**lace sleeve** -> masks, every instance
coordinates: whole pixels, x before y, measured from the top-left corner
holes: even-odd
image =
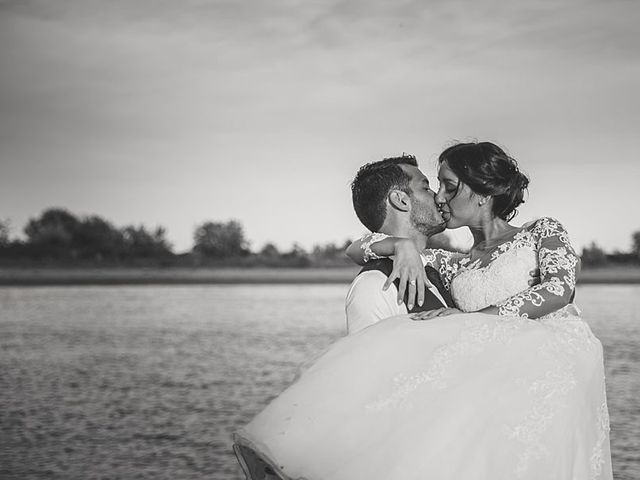
[[[423,251],[423,253],[426,263],[425,264],[430,266],[437,270],[444,286],[447,290],[451,290],[451,282],[453,278],[457,273],[462,260],[468,256],[458,252],[454,252],[442,249],[427,249]]]
[[[383,233],[377,232],[372,232],[374,233],[367,234],[361,238],[362,243],[360,248],[363,250],[363,259],[365,263],[371,260],[382,258],[378,255],[372,251],[371,246],[375,243],[379,241],[389,237],[389,235]]]
[[[557,220],[550,218],[542,218],[534,223],[531,231],[537,243],[538,262],[540,270],[541,283],[531,287],[517,294],[498,304],[499,315],[516,315],[531,318],[538,318],[557,310],[563,307],[569,303],[575,289],[576,277],[579,266],[579,258],[570,243],[567,232]]]

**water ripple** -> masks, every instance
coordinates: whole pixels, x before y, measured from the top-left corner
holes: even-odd
[[[0,294],[0,477],[4,479],[200,479],[239,480],[243,478],[230,448],[230,434],[244,424],[292,381],[301,365],[343,334],[345,285],[265,286],[221,286],[2,288]],[[587,318],[605,346],[614,466],[617,480],[640,478],[640,406],[636,395],[640,388],[640,287],[612,286],[582,286],[577,295]]]

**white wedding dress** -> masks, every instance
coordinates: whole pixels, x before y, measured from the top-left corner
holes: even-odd
[[[272,401],[254,420],[234,435],[236,452],[248,478],[274,478],[320,480],[506,479],[557,480],[612,479],[609,445],[609,422],[604,381],[602,347],[572,304],[531,320],[574,285],[577,260],[560,225],[550,219],[543,219],[523,229],[481,262],[439,251],[431,251],[430,262],[441,271],[459,308],[469,312],[493,305],[500,307],[500,315],[474,313],[458,314],[426,321],[412,321],[407,315],[389,318],[336,342],[284,392]],[[529,271],[539,265],[544,281],[535,287],[528,287]]]

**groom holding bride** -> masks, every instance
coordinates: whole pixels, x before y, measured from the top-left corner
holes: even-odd
[[[548,216],[518,227],[510,223],[529,183],[514,160],[493,143],[456,144],[439,155],[439,190],[435,193],[411,156],[388,159],[361,167],[352,185],[354,207],[363,224],[373,232],[347,249],[350,257],[365,267],[351,285],[347,299],[348,335],[334,343],[288,388],[234,436],[236,454],[248,478],[327,480],[380,479],[390,480],[447,479],[611,479],[608,417],[601,346],[572,303],[579,260],[561,223]],[[443,230],[445,220],[447,228],[469,227],[475,243],[468,254],[426,248],[428,236]],[[531,282],[530,271],[540,268],[539,279]]]
[[[351,184],[353,206],[356,214],[364,226],[371,231],[383,234],[374,238],[394,237],[405,238],[409,248],[415,247],[420,253],[427,248],[429,238],[445,230],[446,225],[435,199],[436,194],[432,189],[428,179],[418,167],[416,157],[409,155],[388,158],[362,166]],[[393,261],[389,258],[376,256],[370,249],[364,253],[371,261],[367,262],[351,284],[346,299],[347,333],[351,334],[383,319],[408,313],[423,312],[455,307],[449,291],[445,288],[437,271],[426,263],[425,255],[419,254],[424,273],[413,269],[420,280],[408,280],[409,272],[394,270]],[[539,283],[539,273],[537,269],[531,271],[530,286]],[[354,258],[359,253],[350,248]]]

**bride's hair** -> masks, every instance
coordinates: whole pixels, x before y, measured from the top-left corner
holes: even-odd
[[[527,189],[529,182],[528,177],[519,170],[516,160],[507,155],[501,148],[490,142],[481,142],[477,143],[460,143],[452,146],[443,151],[439,157],[439,163],[447,162],[448,167],[456,174],[462,183],[468,184],[472,191],[480,195],[493,197],[493,214],[509,222],[517,213],[517,207],[524,202],[524,193]]]

